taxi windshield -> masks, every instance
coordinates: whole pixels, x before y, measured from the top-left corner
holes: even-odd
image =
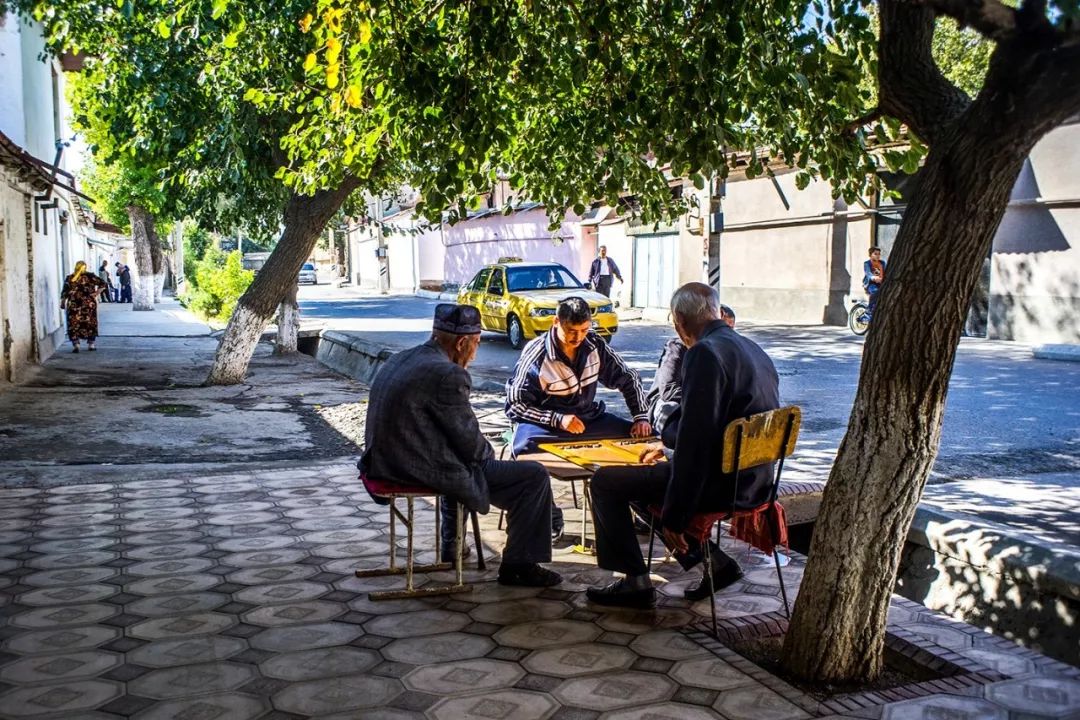
[[[507,269],[508,291],[513,292],[543,289],[563,289],[582,288],[581,283],[564,267],[554,265],[545,266]]]

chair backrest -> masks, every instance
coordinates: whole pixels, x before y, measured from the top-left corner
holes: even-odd
[[[794,451],[801,423],[801,409],[797,406],[787,406],[774,410],[760,413],[730,422],[725,429],[721,471],[726,474],[734,473],[738,469],[744,469],[776,461],[791,455]]]

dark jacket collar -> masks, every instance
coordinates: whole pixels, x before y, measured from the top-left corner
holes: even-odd
[[[721,332],[725,330],[733,331],[724,319],[717,319],[707,324],[703,330],[698,340],[699,341],[712,334],[717,332]]]

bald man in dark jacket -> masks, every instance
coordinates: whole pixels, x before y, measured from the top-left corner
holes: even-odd
[[[682,365],[682,391],[681,403],[664,428],[663,437],[671,452],[671,461],[649,465],[600,468],[591,482],[591,496],[596,517],[598,566],[627,575],[605,587],[588,589],[589,599],[597,604],[636,607],[654,607],[655,595],[633,527],[630,504],[662,505],[662,528],[666,539],[679,551],[675,555],[687,570],[701,560],[694,541],[683,534],[695,515],[737,509],[753,509],[768,501],[774,476],[772,463],[742,470],[738,477],[721,473],[724,431],[731,421],[779,407],[779,378],[771,359],[756,343],[739,334],[722,317],[716,290],[700,283],[691,283],[680,288],[672,298],[672,313],[679,335],[687,346]],[[737,562],[712,545],[712,574],[717,591],[743,576]],[[704,577],[701,583],[686,590],[686,597],[694,601],[708,596],[708,582]]]

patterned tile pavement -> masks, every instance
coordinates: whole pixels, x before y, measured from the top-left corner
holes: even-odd
[[[718,655],[683,631],[708,616],[707,601],[692,605],[680,597],[687,578],[668,562],[657,571],[666,579],[657,612],[600,612],[586,604],[580,589],[605,578],[589,556],[560,553],[555,566],[568,582],[544,591],[498,586],[493,572],[469,572],[475,587],[470,593],[434,598],[371,603],[366,592],[398,583],[398,578],[356,579],[352,570],[381,564],[388,542],[385,511],[369,501],[347,460],[282,470],[55,487],[0,489],[0,717],[49,719],[242,720],[249,718],[495,719],[790,720],[827,715],[776,679]],[[890,619],[896,626],[1007,676],[1008,680],[851,712],[850,717],[934,720],[1080,718],[1080,672],[962,624],[943,619],[909,602],[897,600]],[[752,565],[744,580],[718,597],[719,615],[728,618],[779,610],[779,587],[772,569],[732,544],[731,551]],[[497,554],[502,537],[493,514],[483,520],[488,551]],[[802,558],[794,557],[784,573],[793,586],[802,575]],[[433,539],[433,517],[425,505],[420,524],[425,542]],[[569,486],[558,485],[561,503],[569,506]],[[571,533],[578,513],[567,513]]]

